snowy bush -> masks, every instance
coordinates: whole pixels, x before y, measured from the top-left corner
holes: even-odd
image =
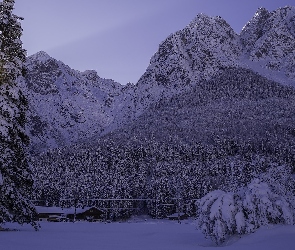
[[[294,207],[288,198],[283,195],[279,195],[272,191],[268,184],[260,181],[259,179],[255,179],[246,187],[241,189],[236,193],[229,193],[219,190],[212,191],[202,198],[197,201],[198,212],[199,216],[198,221],[200,228],[205,235],[211,238],[219,245],[225,241],[230,235],[239,234],[243,234],[253,232],[258,228],[269,223],[278,224],[276,223],[290,224],[294,224]]]
[[[225,239],[227,235],[235,234],[236,226],[235,216],[238,211],[235,201],[233,193],[226,193],[220,190],[216,190],[211,192],[204,197],[198,201],[199,213],[199,224],[201,229],[206,236],[209,236],[218,244],[222,243]]]
[[[249,225],[248,231],[251,231],[256,229],[263,225],[267,225],[269,223],[273,223],[275,224],[280,223],[289,224],[293,224],[293,220],[294,214],[292,207],[289,201],[284,196],[276,194],[271,190],[268,184],[262,182],[258,179],[256,179],[250,183],[246,189],[243,197],[243,211],[247,217],[247,221]]]

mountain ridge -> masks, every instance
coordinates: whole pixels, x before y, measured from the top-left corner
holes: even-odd
[[[295,32],[292,28],[295,21],[295,8],[289,6],[270,12],[263,8],[258,9],[252,19],[245,25],[240,34],[236,34],[227,22],[220,17],[210,17],[204,14],[199,14],[184,28],[168,36],[164,41],[160,43],[158,51],[153,55],[146,71],[135,85],[121,85],[111,80],[104,79],[98,76],[96,71],[90,70],[83,72],[71,69],[63,63],[52,58],[43,51],[28,57],[28,75],[22,83],[24,91],[29,97],[29,103],[39,119],[29,114],[28,130],[32,143],[32,153],[37,147],[37,153],[50,148],[69,145],[76,141],[106,134],[131,122],[144,113],[153,104],[159,101],[190,90],[203,81],[209,80],[226,68],[237,67],[250,69],[271,80],[281,83],[294,86],[295,70]],[[45,123],[44,130],[37,132],[33,129],[41,126]],[[48,105],[54,110],[50,113],[48,109]],[[89,109],[93,111],[85,112]]]
[[[29,106],[27,131],[31,139],[31,152],[37,153],[53,147],[64,146],[97,133],[100,134],[104,127],[111,123],[115,96],[120,94],[122,86],[112,80],[100,78],[95,71],[90,71],[80,72],[72,69],[60,61],[54,59],[44,52],[41,52],[28,58],[27,63],[28,72],[25,78],[20,83],[24,92],[27,96],[29,101]]]

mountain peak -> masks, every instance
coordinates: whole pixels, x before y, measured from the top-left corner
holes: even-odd
[[[97,71],[93,70],[87,70],[83,72],[82,71],[82,75],[87,78],[87,79],[92,81],[96,81],[100,78],[97,73]]]
[[[32,60],[36,60],[41,62],[45,62],[49,60],[50,60],[54,59],[50,56],[44,51],[40,51],[36,53],[28,57],[28,58]]]
[[[278,7],[277,11],[285,13],[289,13],[290,11],[293,12],[295,11],[295,7],[293,6],[287,6],[279,8]]]
[[[240,37],[246,54],[251,61],[259,62],[262,67],[270,70],[283,72],[288,78],[295,79],[294,64],[294,59],[295,53],[294,49],[295,43],[295,7],[287,6],[275,10],[269,13],[265,8],[259,8],[253,17],[246,25],[241,32]]]
[[[270,12],[267,10],[267,9],[263,7],[259,7],[256,12],[254,16],[262,16]]]
[[[259,29],[262,29],[263,27],[263,23],[269,18],[270,14],[270,13],[266,8],[262,7],[261,7],[259,8],[258,8],[253,17],[250,21],[246,23],[246,24],[242,29],[241,35],[243,33],[245,33],[249,31],[249,30],[253,30],[255,27]]]
[[[227,26],[229,26],[225,20],[221,17],[219,16],[211,17],[203,13],[199,13],[189,24],[188,27],[192,29],[193,28],[199,28],[200,25],[205,25],[205,26],[209,25],[224,24]]]
[[[294,21],[295,13],[295,7],[291,6],[286,6],[276,10],[271,13],[272,14],[272,18],[274,21],[274,22],[278,24],[279,23],[284,26],[286,25],[289,26],[289,30],[292,30],[293,36],[295,33],[293,33],[295,29],[294,30],[295,19]]]

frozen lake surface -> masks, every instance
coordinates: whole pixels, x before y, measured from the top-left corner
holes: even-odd
[[[3,250],[179,250],[218,249],[210,239],[206,239],[201,232],[196,229],[196,224],[194,220],[183,221],[181,225],[174,221],[149,219],[147,220],[134,220],[130,222],[118,223],[98,223],[78,222],[74,223],[66,222],[62,223],[46,222],[41,223],[42,228],[39,232],[35,232],[30,226],[7,225],[5,226],[14,229],[18,229],[18,231],[0,231],[0,249]],[[295,226],[281,226],[280,225],[263,228],[252,234],[241,237],[232,237],[221,249],[234,249],[269,250],[276,249],[293,250],[295,245]]]

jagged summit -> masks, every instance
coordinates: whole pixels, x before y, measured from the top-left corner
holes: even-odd
[[[258,9],[251,20],[244,26],[242,30],[241,35],[243,37],[248,34],[247,38],[258,39],[266,32],[272,29],[281,29],[287,26],[290,30],[294,31],[295,15],[295,7],[291,6],[286,6],[270,12],[266,9],[262,7]],[[255,37],[255,31],[258,31],[258,37]],[[252,34],[254,34],[254,37],[251,37]]]
[[[251,61],[258,62],[264,68],[282,73],[287,77],[291,79],[295,79],[295,64],[294,60],[295,56],[295,7],[288,6],[286,7],[280,8],[274,11],[270,12],[264,9],[259,9],[251,20],[247,24],[241,32],[240,36],[246,55]]]
[[[204,13],[200,13],[188,24],[190,25],[186,25],[188,26],[186,27],[193,28],[202,22],[207,21],[209,21],[213,19],[213,18]]]
[[[254,19],[255,18],[261,19],[260,18],[265,16],[268,15],[269,15],[269,11],[265,8],[263,7],[259,7],[261,8],[258,8],[254,15]]]
[[[97,71],[93,70],[87,70],[83,72],[82,73],[83,77],[84,76],[89,80],[94,82],[99,80],[100,78],[98,75]]]
[[[219,16],[211,17],[203,13],[199,13],[189,24],[187,27],[188,27],[191,29],[200,28],[198,27],[204,25],[206,26],[211,25],[215,26],[214,25],[218,26],[218,24],[226,25],[226,26],[230,27],[230,26],[223,18]]]
[[[263,34],[265,27],[265,23],[268,19],[270,15],[270,14],[267,9],[260,7],[256,12],[253,17],[243,28],[240,34],[241,40],[245,51],[248,52],[251,50],[255,43]]]
[[[115,103],[114,97],[120,93],[122,86],[112,80],[100,78],[95,70],[88,70],[84,72],[80,72],[51,57],[45,51],[41,51],[28,57],[26,62],[28,71],[25,77],[20,83],[29,103],[29,110],[27,114],[27,131],[31,140],[31,153],[38,153],[48,149],[68,145],[89,136],[100,135],[101,131],[111,123],[113,119],[113,111]]]
[[[45,62],[48,60],[53,59],[53,58],[44,51],[40,51],[28,57],[29,60],[36,60],[44,63]]]
[[[160,85],[167,85],[167,83],[181,82],[185,85],[203,79],[209,79],[213,73],[217,68],[225,66],[234,66],[236,59],[239,55],[241,50],[238,36],[226,21],[220,17],[210,17],[204,14],[199,14],[183,29],[172,34],[160,44],[159,49],[151,59],[150,64],[146,72],[139,81],[139,84],[154,82]]]
[[[248,28],[251,28],[251,26],[253,23],[257,23],[265,21],[268,17],[269,17],[270,13],[266,8],[262,7],[261,7],[259,8],[258,8],[254,15],[246,24],[242,29],[242,31]]]

